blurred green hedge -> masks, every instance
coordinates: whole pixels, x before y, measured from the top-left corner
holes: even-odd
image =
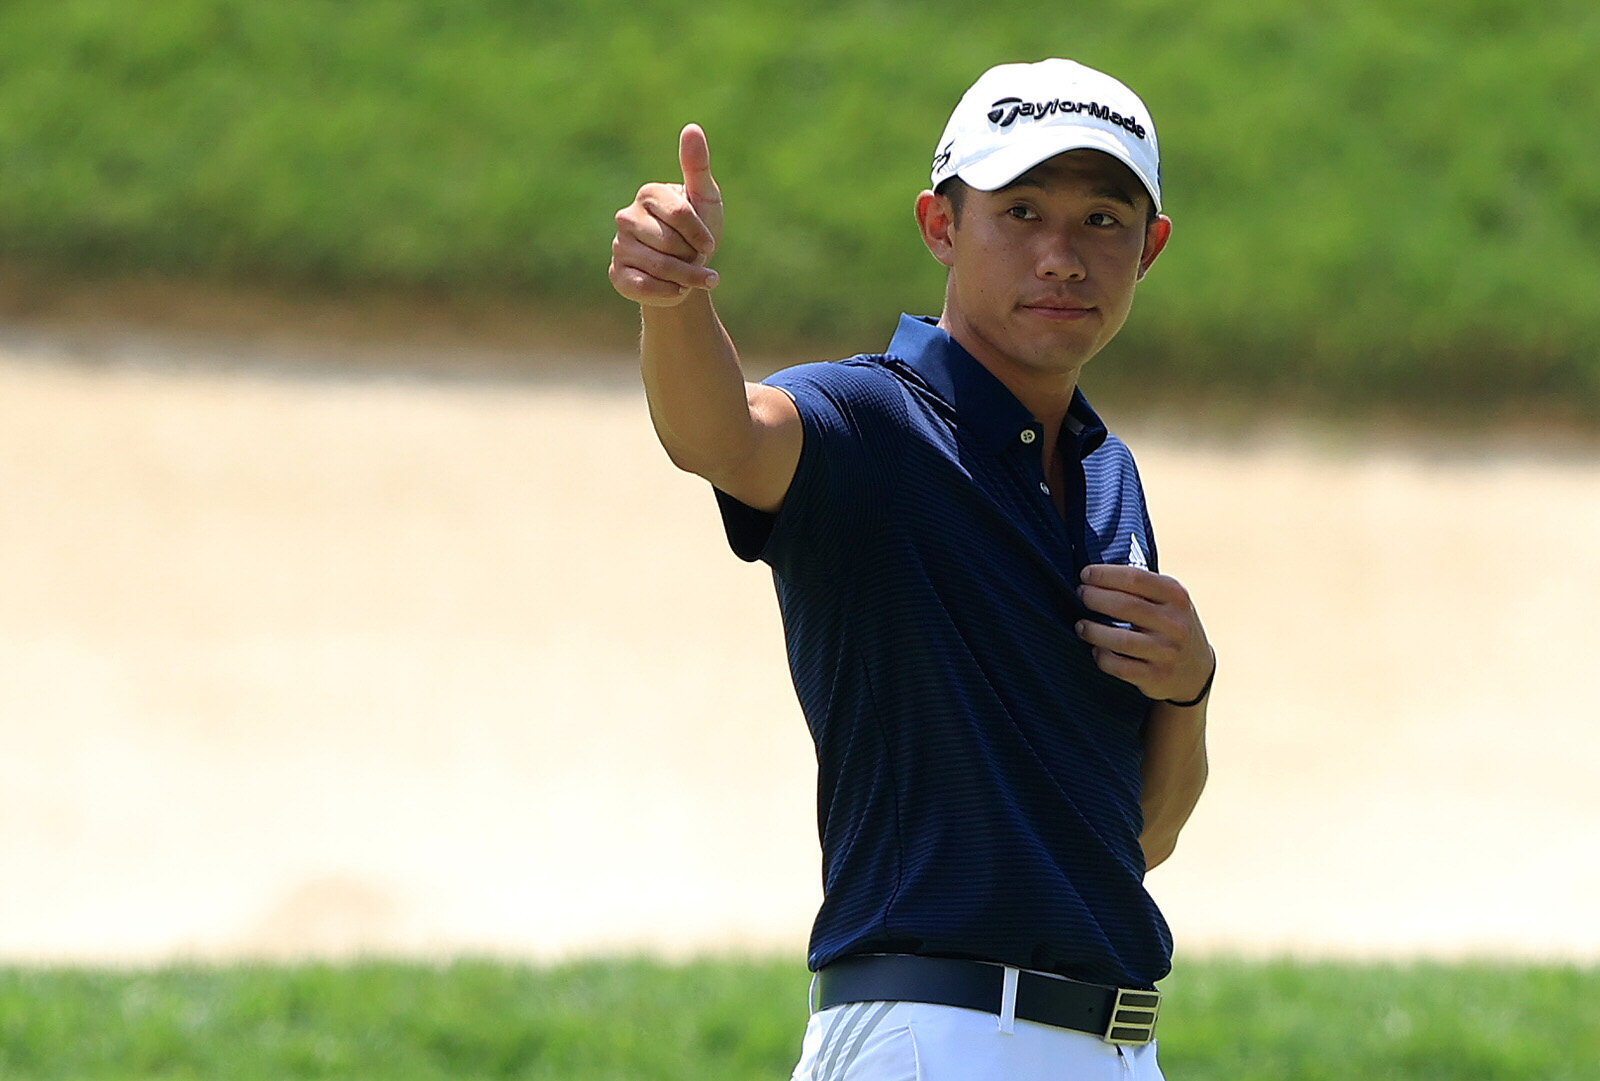
[[[910,211],[947,112],[979,70],[1000,61],[1066,54],[1116,73],[1140,91],[1158,120],[1174,242],[1146,283],[1129,327],[1101,362],[1130,379],[1171,386],[1294,392],[1335,401],[1443,402],[1476,407],[1526,397],[1600,417],[1600,12],[1593,0],[1226,0],[1217,4],[1147,0],[1108,5],[819,0],[803,7],[717,0],[691,5],[520,0],[155,0],[13,0],[0,10],[0,260],[57,272],[98,276],[129,271],[325,288],[417,288],[616,313],[605,272],[614,213],[646,179],[674,179],[677,129],[691,119],[706,126],[729,211],[718,303],[739,339],[755,346],[834,351],[879,348],[898,310],[937,311],[942,273],[921,248]]]

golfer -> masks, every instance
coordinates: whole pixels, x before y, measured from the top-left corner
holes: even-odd
[[[673,462],[713,484],[733,551],[771,566],[784,622],[791,671],[818,758],[824,896],[809,946],[814,1001],[794,1077],[803,1081],[1159,1079],[1154,1038],[1172,941],[1143,876],[1168,857],[1204,786],[1206,707],[1216,659],[1185,588],[1158,572],[1157,548],[1134,460],[1077,389],[1080,371],[1124,326],[1138,284],[1168,243],[1155,126],[1139,97],[1113,78],[1065,59],[993,67],[961,98],[935,148],[930,185],[914,202],[922,241],[949,273],[938,318],[902,317],[884,353],[793,367],[752,385],[710,301],[724,210],[703,130],[691,124],[680,135],[681,184],[647,184],[618,216],[610,276],[618,292],[642,306],[642,371],[655,430]]]

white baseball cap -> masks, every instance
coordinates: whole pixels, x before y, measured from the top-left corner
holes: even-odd
[[[1144,103],[1123,83],[1101,72],[1067,59],[1047,59],[1034,63],[1002,64],[983,73],[956,105],[938,145],[931,173],[933,187],[956,175],[973,188],[985,191],[998,190],[1041,162],[1071,149],[1094,149],[1110,154],[1128,166],[1147,189],[1158,212],[1161,207],[1159,154],[1154,124]]]

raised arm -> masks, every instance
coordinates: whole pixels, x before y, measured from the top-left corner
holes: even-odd
[[[735,347],[715,311],[709,294],[719,281],[708,265],[722,234],[723,214],[722,196],[711,174],[707,139],[699,125],[690,124],[680,134],[679,154],[683,183],[646,183],[629,206],[618,212],[609,275],[618,293],[642,306],[641,369],[656,435],[676,466],[703,477],[729,495],[757,509],[775,511],[782,503],[798,463],[802,438],[800,418],[793,401],[779,389],[746,382]]]

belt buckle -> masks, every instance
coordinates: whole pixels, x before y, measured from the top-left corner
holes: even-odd
[[[1101,1038],[1106,1043],[1127,1046],[1140,1046],[1153,1041],[1162,996],[1162,992],[1117,988],[1106,1029]]]

